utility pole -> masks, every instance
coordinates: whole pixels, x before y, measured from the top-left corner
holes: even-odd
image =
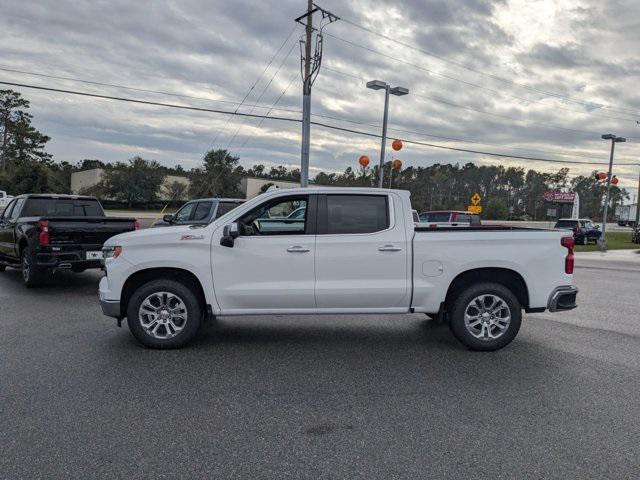
[[[621,137],[611,134],[606,134],[601,136],[602,139],[611,140],[611,147],[606,189],[605,200],[603,212],[603,219],[601,236],[599,242],[600,250],[606,251],[607,247],[606,238],[606,227],[608,212],[608,207],[610,195],[610,192],[614,154],[615,143],[622,142],[626,142],[626,138]]]
[[[305,40],[300,40],[301,54],[301,70],[303,85],[302,143],[301,148],[301,187],[307,187],[309,175],[310,138],[311,104],[311,89],[320,68],[322,57],[323,36],[322,31],[325,26],[338,20],[337,16],[315,5],[312,0],[307,0],[307,12],[294,20],[305,26]],[[313,16],[318,11],[321,15],[319,29],[313,28]],[[315,44],[312,48],[313,35],[316,31]]]
[[[308,0],[306,31],[304,62],[303,85],[303,111],[302,134],[301,159],[301,187],[308,187],[308,177],[310,146],[310,122],[311,100],[311,79],[310,75],[311,69],[311,44],[313,29],[312,23],[313,21],[313,4],[312,0]]]

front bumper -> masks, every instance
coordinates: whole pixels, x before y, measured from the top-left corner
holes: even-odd
[[[554,289],[549,298],[547,309],[552,312],[571,310],[577,307],[576,300],[578,289],[573,286],[561,286]]]
[[[98,294],[101,307],[104,315],[117,318],[122,318],[120,300],[113,299],[115,295],[111,291],[108,277],[104,276],[100,281]]]
[[[118,318],[122,318],[121,314],[120,301],[114,301],[100,299],[100,303],[103,314],[110,317]]]

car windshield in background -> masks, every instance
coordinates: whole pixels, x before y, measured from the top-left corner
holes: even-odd
[[[436,213],[421,214],[420,217],[421,222],[432,222],[436,223],[445,222],[450,222],[450,212],[434,212]]]
[[[100,204],[97,200],[77,199],[63,199],[41,198],[29,198],[26,202],[24,209],[21,215],[25,217],[67,216],[105,216]]]
[[[558,221],[555,226],[555,228],[573,228],[577,226],[577,221]]]

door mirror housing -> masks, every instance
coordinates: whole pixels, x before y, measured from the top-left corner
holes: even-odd
[[[171,214],[165,214],[162,218],[164,222],[171,224],[174,220],[174,216]]]
[[[235,222],[224,226],[223,231],[223,236],[221,237],[220,244],[223,246],[233,248],[235,239],[239,236],[240,232],[239,231],[239,226],[237,222]]]

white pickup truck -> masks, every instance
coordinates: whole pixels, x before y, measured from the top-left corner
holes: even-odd
[[[497,350],[512,341],[520,328],[522,312],[556,311],[574,309],[577,291],[572,285],[573,261],[573,237],[566,232],[494,226],[429,229],[414,226],[409,192],[397,190],[323,187],[272,191],[256,197],[205,226],[178,226],[120,234],[106,241],[104,251],[106,275],[100,280],[99,295],[103,313],[121,320],[126,317],[132,334],[144,345],[155,348],[178,348],[192,340],[205,320],[221,315],[282,314],[395,314],[422,313],[448,322],[454,335],[465,345],[476,350]],[[292,213],[304,210],[303,218],[289,218]]]

